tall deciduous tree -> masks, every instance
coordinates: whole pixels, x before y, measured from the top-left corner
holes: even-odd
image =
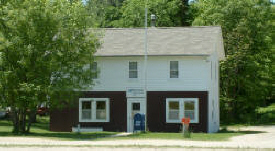
[[[272,82],[272,60],[275,60],[270,47],[274,40],[271,36],[272,30],[272,26],[271,21],[274,16],[271,12],[271,3],[267,0],[198,0],[193,3],[192,8],[196,11],[196,16],[193,25],[218,25],[222,26],[226,57],[226,60],[221,62],[221,77],[220,81],[221,85],[221,118],[225,119],[244,120],[251,117],[252,119],[255,108],[258,106],[267,104],[271,100]]]
[[[97,18],[98,24],[101,27],[144,27],[144,20],[145,4],[146,0],[89,0],[87,2],[87,7],[90,12],[94,14],[98,14]],[[188,0],[147,0],[148,13],[148,17],[151,14],[155,14],[157,17],[157,21],[156,25],[159,27],[180,26],[189,26],[192,19],[192,15],[189,9],[189,5]],[[147,21],[150,22],[150,16]]]
[[[77,89],[84,89],[85,84],[91,84],[92,73],[87,69],[91,68],[92,59],[93,54],[98,45],[98,40],[92,32],[87,30],[88,28],[87,24],[93,22],[93,17],[87,14],[86,10],[81,1],[54,0],[23,0],[15,1],[1,0],[0,5],[0,96],[1,105],[8,106],[12,108],[14,131],[15,133],[22,132],[24,133],[29,132],[31,124],[31,118],[36,112],[37,105],[43,102],[48,101],[51,107],[58,107],[69,104],[73,96],[71,92]]]
[[[116,23],[119,18],[121,17],[121,13],[120,11],[122,4],[123,0],[87,0],[86,3],[86,7],[88,11],[90,14],[94,14],[96,18],[96,25],[99,27],[113,27],[118,23]]]
[[[180,26],[182,25],[181,21],[182,21],[180,12],[181,13],[182,12],[183,4],[181,0],[149,0],[147,4],[148,10],[148,14],[154,14],[157,16],[157,20],[156,25],[159,26]],[[145,6],[145,2],[147,1],[135,0],[125,0],[123,4],[121,11],[122,12],[122,16],[119,23],[122,23],[122,25],[118,25],[116,26],[131,27],[143,27],[144,25],[144,16],[145,10],[144,12]],[[150,17],[148,17],[148,22],[150,19]]]

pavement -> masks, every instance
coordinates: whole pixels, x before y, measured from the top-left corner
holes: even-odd
[[[0,150],[3,151],[275,151],[271,149],[230,149],[212,148],[146,148],[148,147],[142,148],[113,148],[95,147],[46,147],[12,147],[6,148],[0,147]]]
[[[232,150],[270,150],[275,151],[275,125],[273,126],[255,126],[243,127],[237,130],[246,131],[250,131],[259,132],[232,137],[229,141],[197,141],[175,140],[153,139],[125,139],[113,140],[91,141],[63,141],[52,139],[39,138],[31,137],[0,137],[0,151],[19,150],[33,150],[37,151],[42,150],[60,150],[75,151],[79,150],[83,151],[90,150],[101,150],[99,151],[109,150],[113,151],[130,150],[134,151],[139,150],[143,151],[144,150],[161,151],[180,150],[184,149],[185,150],[225,150],[223,151]],[[130,135],[126,133],[122,133],[117,136]]]

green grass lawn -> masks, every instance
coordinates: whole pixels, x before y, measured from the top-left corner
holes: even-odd
[[[49,117],[39,117],[38,115],[37,119],[37,123],[34,123],[32,126],[29,134],[13,134],[12,131],[12,122],[7,120],[0,120],[0,136],[8,136],[29,137],[36,137],[52,139],[65,140],[70,140],[74,141],[81,140],[95,140],[99,138],[102,138],[107,137],[118,133],[116,132],[87,132],[79,134],[78,133],[66,132],[53,132],[49,131]]]
[[[180,140],[199,141],[226,141],[230,139],[231,137],[236,136],[247,134],[250,134],[261,133],[263,132],[255,131],[233,131],[223,130],[217,133],[191,133],[191,137],[189,138],[185,138],[182,133],[168,133],[154,132],[138,133],[123,137],[115,138],[103,138],[107,140],[108,139],[112,140],[115,139],[169,139],[169,140],[173,139]]]
[[[9,137],[7,136],[29,137],[36,137],[52,139],[65,140],[70,140],[74,141],[79,140],[109,140],[132,139],[176,139],[200,141],[225,141],[234,136],[237,136],[247,134],[256,133],[260,133],[262,132],[240,131],[231,131],[223,130],[217,133],[208,134],[206,133],[191,133],[191,137],[189,138],[184,138],[182,133],[167,133],[155,132],[137,133],[127,136],[114,138],[109,136],[116,134],[118,133],[116,132],[90,132],[78,134],[79,133],[65,132],[53,132],[49,131],[49,117],[38,117],[37,119],[37,123],[33,123],[35,124],[31,127],[31,133],[29,134],[20,134],[16,135],[12,133],[11,134],[12,128],[12,122],[7,120],[0,120],[0,136],[4,136]]]

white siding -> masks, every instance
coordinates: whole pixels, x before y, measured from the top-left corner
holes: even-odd
[[[147,64],[147,90],[150,91],[208,91],[210,87],[209,86],[209,80],[211,75],[210,68],[210,62],[206,56],[149,56]],[[98,77],[95,81],[95,86],[91,89],[94,91],[126,91],[127,88],[132,87],[144,87],[144,59],[141,55],[140,57],[105,57],[97,58],[97,61],[100,72]],[[170,79],[169,74],[169,61],[179,61],[179,78]],[[129,65],[129,61],[138,61],[138,79],[129,79]]]
[[[219,63],[217,59],[217,55],[214,53],[210,58],[212,66],[212,72],[211,70],[212,76],[209,78],[212,80],[209,80],[209,87],[210,85],[209,94],[208,111],[208,132],[210,133],[217,132],[219,129]]]

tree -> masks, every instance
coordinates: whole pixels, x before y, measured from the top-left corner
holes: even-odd
[[[145,2],[147,1],[141,0],[88,0],[87,3],[87,7],[89,11],[93,14],[97,14],[97,19],[99,27],[144,27],[144,22]],[[157,17],[157,21],[156,25],[160,27],[177,26],[189,26],[192,19],[192,15],[189,8],[188,0],[150,0],[147,5],[148,7],[148,16],[151,14],[155,14]],[[148,17],[148,20],[150,23],[150,17]]]
[[[96,18],[96,23],[97,27],[113,27],[117,24],[116,22],[121,16],[120,10],[122,5],[123,0],[89,0],[87,1],[86,2],[86,7],[89,13],[94,15]]]
[[[224,120],[246,120],[251,121],[254,117],[254,111],[257,106],[267,105],[271,99],[272,83],[272,60],[274,60],[274,56],[272,56],[271,45],[274,41],[271,36],[272,25],[271,22],[272,17],[275,18],[271,14],[271,3],[267,0],[207,0],[199,0],[192,3],[192,8],[195,13],[195,20],[193,21],[193,25],[214,25],[218,25],[222,26],[226,58],[226,60],[221,62],[221,77],[220,81],[221,85],[221,118]]]
[[[182,25],[180,12],[182,11],[183,4],[181,0],[151,0],[150,2],[149,0],[147,4],[148,8],[148,16],[150,16],[150,14],[154,14],[157,16],[157,20],[156,25],[159,26],[180,26]],[[120,18],[119,22],[122,23],[115,26],[130,27],[143,27],[144,25],[145,2],[146,1],[135,0],[125,0],[121,9],[122,15],[121,20]],[[148,17],[148,22],[150,19],[150,17]]]
[[[14,1],[2,0],[0,3],[0,96],[1,94],[0,102],[2,106],[8,106],[12,108],[13,120],[13,132],[17,133],[21,132],[26,133],[30,131],[31,122],[31,117],[35,115],[37,106],[41,103],[47,101],[51,108],[64,106],[70,104],[74,96],[78,94],[75,90],[84,88],[91,83],[93,73],[86,69],[91,69],[93,60],[93,54],[99,45],[98,41],[92,30],[88,30],[88,25],[92,25],[94,18],[87,14],[86,10],[81,1],[76,1],[58,0],[54,1],[50,0],[42,0]]]

